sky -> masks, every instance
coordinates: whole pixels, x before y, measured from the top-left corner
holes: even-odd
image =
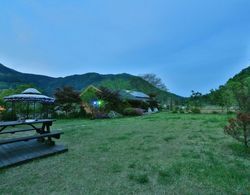
[[[0,5],[0,63],[22,72],[41,74],[56,77],[93,72],[104,74],[129,73],[135,75],[153,73],[161,77],[170,91],[183,96],[189,96],[192,90],[207,93],[211,89],[225,83],[229,78],[250,65],[250,0],[122,0],[19,0],[1,0]]]

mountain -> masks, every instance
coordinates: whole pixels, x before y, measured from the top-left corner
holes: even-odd
[[[243,69],[240,73],[236,74],[233,78],[230,78],[226,84],[226,86],[229,82],[233,81],[238,82],[238,81],[240,82],[244,80],[245,80],[245,79],[250,77],[250,66],[246,67],[248,68]]]
[[[203,96],[203,100],[206,102],[209,102],[212,98],[213,100],[213,95],[217,94],[217,98],[219,94],[223,94],[223,92],[227,91],[231,91],[232,87],[232,83],[238,82],[242,83],[243,82],[247,82],[249,86],[250,84],[250,66],[248,66],[248,67],[244,69],[237,74],[233,77],[228,80],[225,84],[218,87],[218,89],[214,90],[213,89],[213,93],[209,93]]]
[[[235,82],[242,82],[246,80],[248,78],[250,78],[250,66],[248,66],[248,67],[242,70],[237,74],[228,80],[225,84],[219,87],[220,88],[216,90],[220,91],[222,89],[220,89],[221,87],[224,88],[222,87],[228,88],[230,84],[230,83]]]
[[[7,67],[0,63],[0,90],[3,89],[14,88],[19,85],[26,84],[33,84],[37,87],[43,90],[44,93],[48,95],[53,95],[56,88],[64,86],[71,86],[80,91],[90,85],[101,86],[107,87],[113,89],[119,90],[120,89],[126,89],[133,90],[142,91],[146,93],[155,93],[160,101],[165,101],[171,96],[176,100],[180,100],[183,98],[177,95],[167,92],[163,91],[155,87],[146,81],[139,77],[124,73],[122,74],[110,74],[104,75],[96,73],[89,73],[78,75],[73,75],[65,77],[61,77],[57,78],[47,76],[32,74],[22,73],[14,70]]]

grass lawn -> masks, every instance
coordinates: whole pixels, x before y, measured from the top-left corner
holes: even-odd
[[[207,114],[200,115],[159,113],[147,116],[107,120],[59,120],[55,123],[54,128],[61,129],[65,132],[60,141],[68,146],[69,152],[33,161],[22,165],[0,170],[0,194],[46,194],[50,193],[61,194],[162,194],[168,193],[173,194],[250,194],[250,150],[246,150],[242,145],[223,133],[223,128],[226,123],[228,116]]]

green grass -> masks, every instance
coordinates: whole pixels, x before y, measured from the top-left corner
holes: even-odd
[[[52,193],[59,194],[172,194],[250,194],[250,150],[246,150],[243,145],[223,134],[223,126],[227,123],[227,115],[205,114],[201,115],[160,113],[146,116],[108,120],[59,120],[55,123],[54,128],[61,129],[65,132],[60,141],[68,146],[69,152],[33,161],[22,165],[0,170],[0,194],[48,194]]]

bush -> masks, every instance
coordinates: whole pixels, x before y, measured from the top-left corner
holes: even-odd
[[[232,111],[228,111],[227,114],[230,115],[235,113]]]
[[[17,120],[17,117],[15,113],[14,112],[14,116],[12,112],[5,111],[1,113],[1,120],[4,121],[12,121]]]
[[[148,102],[139,101],[135,100],[137,101],[131,100],[130,99],[129,103],[132,108],[138,108],[145,109],[145,110],[149,108],[147,107],[151,107],[150,104],[146,103]]]
[[[182,108],[179,112],[179,113],[184,114],[185,112]]]
[[[195,114],[200,114],[201,112],[202,111],[198,108],[194,108],[190,111]]]
[[[139,116],[143,115],[143,109],[138,108],[134,108],[128,107],[130,108],[125,108],[123,112],[124,115],[131,116]]]
[[[63,119],[68,118],[83,118],[87,116],[86,112],[82,106],[78,104],[74,103],[70,104],[65,104],[54,107],[53,118]]]
[[[108,114],[99,112],[97,113],[95,113],[94,117],[93,115],[91,119],[108,119],[109,118]]]
[[[236,118],[233,118],[229,119],[229,125],[224,127],[224,133],[229,135],[236,139],[237,140],[244,143],[244,144],[247,148],[250,141],[250,113],[238,113]]]
[[[178,109],[177,111],[176,109],[171,112],[175,114],[178,113]]]
[[[111,118],[119,118],[123,116],[119,113],[114,111],[110,111],[108,114],[108,117]]]
[[[96,91],[96,95],[98,99],[104,101],[105,103],[105,105],[103,109],[101,110],[104,111],[108,112],[112,110],[119,112],[122,111],[122,102],[120,98],[119,91],[117,90],[112,90],[102,86],[100,87],[100,91]]]

